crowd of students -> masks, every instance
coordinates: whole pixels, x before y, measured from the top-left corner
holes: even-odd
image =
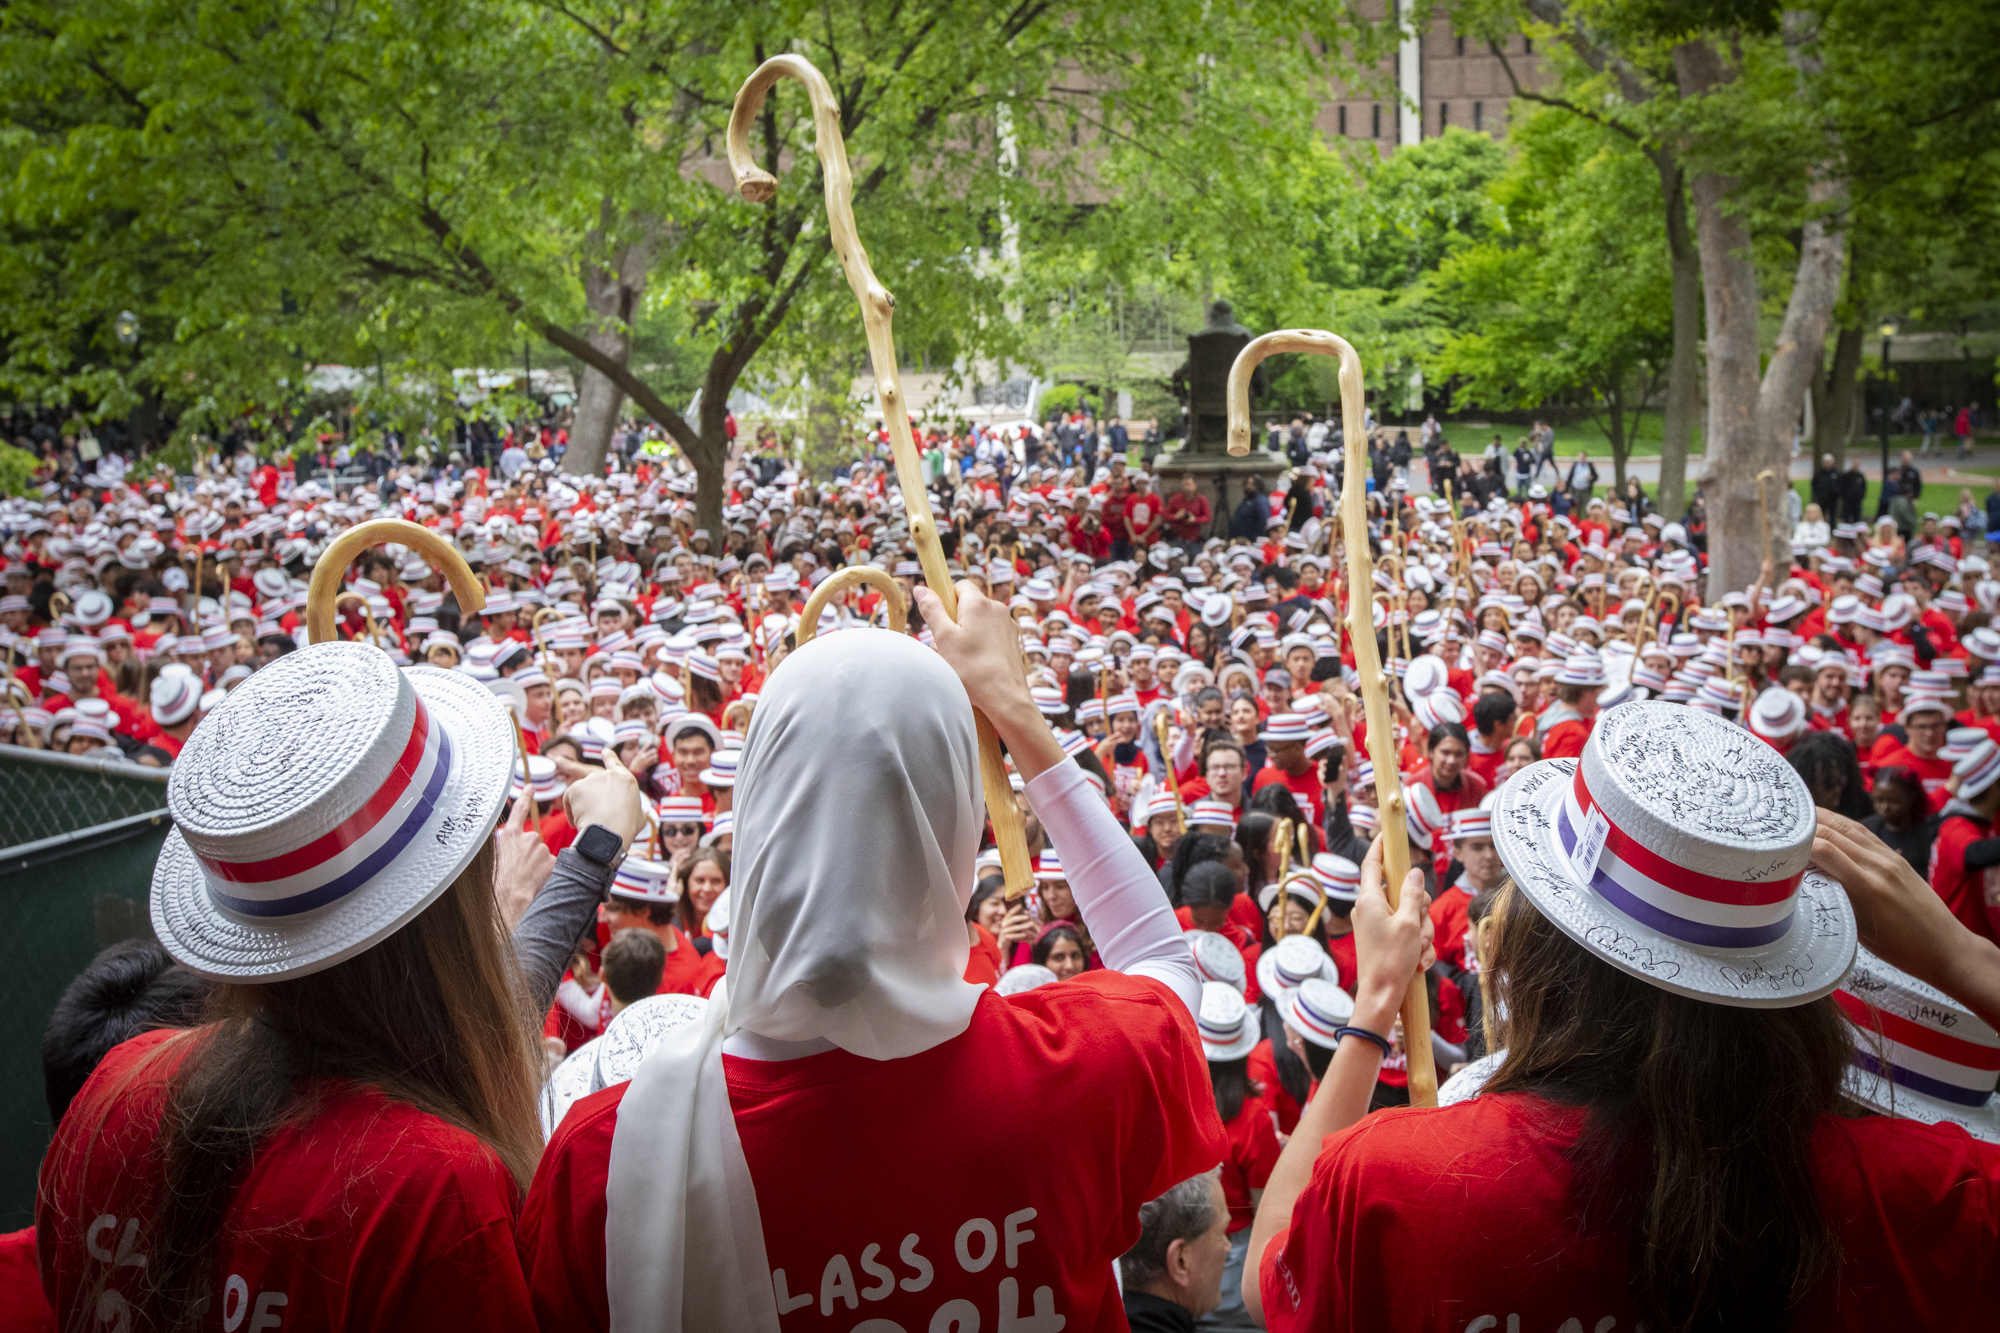
[[[7,502],[1,740],[169,766],[174,829],[154,875],[155,953],[100,958],[50,1026],[52,1144],[32,1232],[0,1243],[0,1266],[38,1273],[59,1327],[402,1326],[959,1329],[1214,1325],[1373,1328],[1875,1326],[1895,1310],[1929,1328],[1976,1318],[2000,1249],[2000,892],[1986,887],[2000,856],[2000,581],[1947,517],[1904,539],[1843,526],[1743,592],[1708,596],[1704,560],[1679,525],[1599,499],[1565,516],[1536,496],[1457,506],[1394,482],[1368,498],[1378,575],[1363,607],[1387,662],[1405,820],[1383,828],[1352,648],[1333,456],[1293,468],[1262,540],[1180,535],[1143,474],[974,466],[947,493],[957,622],[924,589],[890,469],[871,461],[830,483],[735,473],[717,531],[698,526],[692,477],[672,461],[586,480],[537,469],[444,482],[398,472],[356,489],[113,478],[40,503]],[[378,545],[343,576],[339,642],[304,645],[305,581],[340,530],[381,515],[411,518],[455,544],[488,591],[474,612],[415,551]],[[971,704],[1004,742],[1033,857],[1033,886],[1010,892],[984,815]],[[802,647],[799,619],[813,587],[852,563],[879,563],[901,587],[836,594]],[[1405,1050],[1398,1009],[1418,973],[1431,1010],[1429,1049]],[[1414,869],[1393,912],[1382,884],[1382,839],[1407,839]],[[1447,1076],[1439,1110],[1409,1106],[1413,1059]],[[1011,1131],[1035,1133],[1034,1169],[1010,1157]],[[896,596],[911,632],[881,631]]]

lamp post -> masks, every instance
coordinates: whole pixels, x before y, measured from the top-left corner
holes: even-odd
[[[1889,364],[1892,340],[1898,330],[1895,322],[1885,322],[1878,326],[1882,344],[1881,357],[1881,377],[1884,385],[1882,397],[1880,425],[1881,469],[1882,492],[1886,492],[1889,475],[1890,457],[1890,419],[1892,390],[1890,386]],[[1886,513],[1886,498],[1878,501]]]

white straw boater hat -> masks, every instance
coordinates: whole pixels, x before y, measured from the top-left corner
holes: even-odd
[[[1808,865],[1816,822],[1813,800],[1803,781],[1784,759],[1755,736],[1712,715],[1663,703],[1637,702],[1601,714],[1580,760],[1547,760],[1530,766],[1501,787],[1492,820],[1494,843],[1516,885],[1563,932],[1606,961],[1669,991],[1707,1001],[1747,1007],[1789,1007],[1830,994],[1854,960],[1858,937],[1853,911],[1840,884]]]
[[[1855,1027],[1856,1049],[1846,1082],[1847,1095],[1876,1111],[1922,1122],[1956,1124],[1983,1141],[2000,1144],[2000,1100],[1993,1095],[2000,1078],[2000,1034],[1943,993],[1862,950],[1834,998]]]
[[[151,905],[152,927],[170,953],[197,973],[223,981],[262,981],[309,974],[360,953],[399,929],[439,897],[493,834],[510,776],[514,745],[505,705],[470,676],[426,667],[400,669],[378,647],[341,641],[311,646],[279,658],[226,696],[191,735],[169,777],[168,802],[175,823],[155,866]]]
[[[1196,1022],[1206,1058],[1212,1061],[1226,1061],[1246,1058],[1261,1040],[1261,1028],[1254,1011],[1247,1007],[1242,991],[1224,982],[1204,982]]]

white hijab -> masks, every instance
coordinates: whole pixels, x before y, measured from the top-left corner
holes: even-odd
[[[904,635],[853,628],[814,641],[787,657],[760,695],[736,781],[730,973],[713,994],[704,1022],[674,1031],[639,1067],[618,1110],[607,1189],[607,1282],[613,1333],[723,1329],[778,1333],[779,1325],[754,1191],[730,1107],[721,1062],[723,1038],[739,1028],[784,1043],[822,1039],[867,1059],[898,1059],[929,1049],[965,1031],[981,989],[962,980],[970,947],[963,921],[984,814],[972,707],[960,681],[938,655]]]

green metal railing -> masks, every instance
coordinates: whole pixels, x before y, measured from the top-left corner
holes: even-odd
[[[166,808],[167,772],[110,759],[70,756],[0,745],[0,1015],[0,1231],[31,1225],[38,1166],[52,1130],[44,1093],[40,1051],[43,1029],[61,992],[100,950],[123,939],[152,936],[148,905],[152,868],[171,824]]]

